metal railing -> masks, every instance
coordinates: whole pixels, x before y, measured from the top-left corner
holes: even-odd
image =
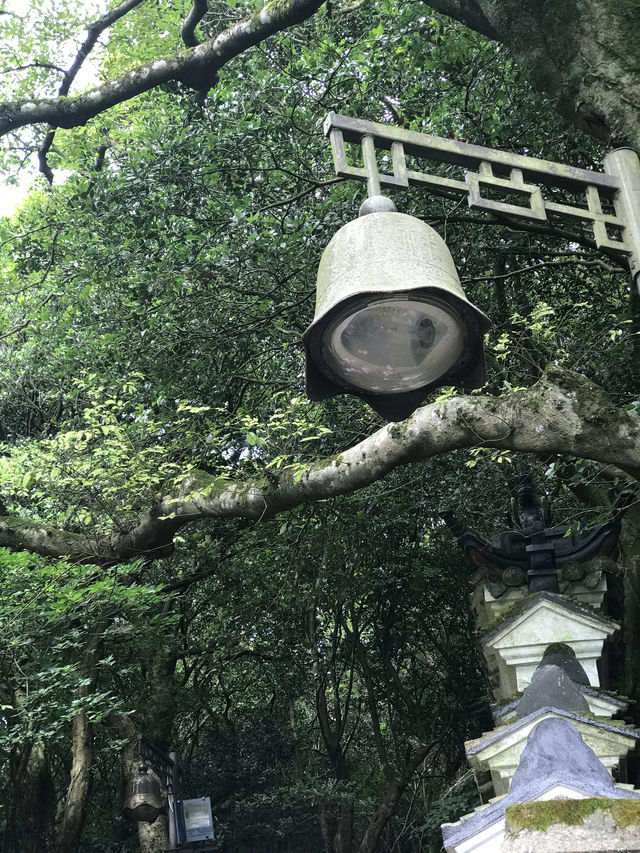
[[[640,283],[640,162],[636,153],[630,149],[617,149],[604,158],[605,172],[599,172],[407,130],[393,125],[381,124],[348,117],[330,112],[324,123],[325,134],[329,136],[337,175],[367,182],[369,196],[378,194],[382,186],[401,188],[420,186],[435,193],[457,199],[467,199],[470,208],[496,214],[540,223],[548,221],[550,214],[587,224],[591,229],[596,247],[628,262],[634,279]],[[464,181],[408,167],[408,156],[465,169]],[[542,188],[555,188],[580,197],[580,204],[559,202],[545,196]],[[362,166],[349,163],[345,144],[360,146]],[[376,149],[389,150],[388,168],[380,169]],[[492,194],[506,196],[507,200],[495,199]]]

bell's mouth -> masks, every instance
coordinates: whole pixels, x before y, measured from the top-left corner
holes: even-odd
[[[425,294],[413,293],[397,293],[386,296],[377,295],[341,305],[328,320],[320,336],[320,354],[324,372],[340,385],[373,394],[402,393],[424,387],[447,373],[459,362],[466,343],[467,329],[464,320],[454,308],[443,301]]]

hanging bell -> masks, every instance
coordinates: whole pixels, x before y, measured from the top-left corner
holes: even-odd
[[[159,815],[167,813],[167,807],[162,798],[159,782],[153,777],[148,775],[148,768],[145,764],[141,764],[137,774],[129,783],[123,814],[126,818],[135,821],[153,823]]]
[[[467,389],[478,387],[485,381],[483,338],[490,321],[464,294],[450,253],[443,239],[429,225],[414,217],[396,212],[392,201],[376,195],[362,205],[359,218],[345,225],[336,233],[323,254],[318,272],[315,320],[303,335],[307,356],[306,382],[309,399],[316,400],[343,393],[357,395],[388,420],[401,420],[413,412],[431,390],[446,385],[457,385]]]

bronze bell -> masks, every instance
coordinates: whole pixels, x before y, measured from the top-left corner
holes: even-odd
[[[344,225],[333,237],[322,256],[318,273],[315,318],[303,336],[307,357],[306,378],[307,396],[313,401],[344,393],[356,395],[389,420],[402,420],[412,413],[431,390],[446,385],[458,385],[466,389],[480,387],[485,380],[483,337],[490,324],[486,315],[466,298],[448,247],[434,229],[415,217],[396,212],[392,200],[375,195],[362,205],[359,218]]]
[[[153,823],[161,813],[166,813],[167,809],[162,797],[159,782],[153,777],[148,775],[148,769],[145,764],[141,764],[135,777],[130,781],[123,811],[124,816],[132,820]]]

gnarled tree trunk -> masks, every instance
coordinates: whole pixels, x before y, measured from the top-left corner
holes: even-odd
[[[72,743],[73,755],[69,786],[67,790],[62,821],[56,838],[55,847],[56,853],[74,853],[78,848],[83,826],[90,786],[91,768],[93,755],[89,720],[85,711],[81,711],[74,716],[72,726]],[[79,697],[87,695],[88,686],[82,686],[78,692]]]
[[[74,853],[78,850],[83,827],[90,790],[93,757],[91,725],[86,711],[81,707],[79,711],[74,715],[72,723],[72,762],[69,785],[66,794],[62,818],[56,837],[54,848],[57,853]],[[104,632],[111,619],[106,613],[97,622],[87,642],[78,670],[81,681],[77,691],[77,699],[82,700],[89,696],[94,688],[95,667]]]
[[[556,110],[575,125],[614,146],[627,145],[640,149],[640,72],[638,64],[637,35],[640,29],[640,5],[634,0],[563,0],[559,2],[536,0],[524,3],[520,0],[426,0],[427,5],[479,32],[507,45],[535,88],[551,98]]]

